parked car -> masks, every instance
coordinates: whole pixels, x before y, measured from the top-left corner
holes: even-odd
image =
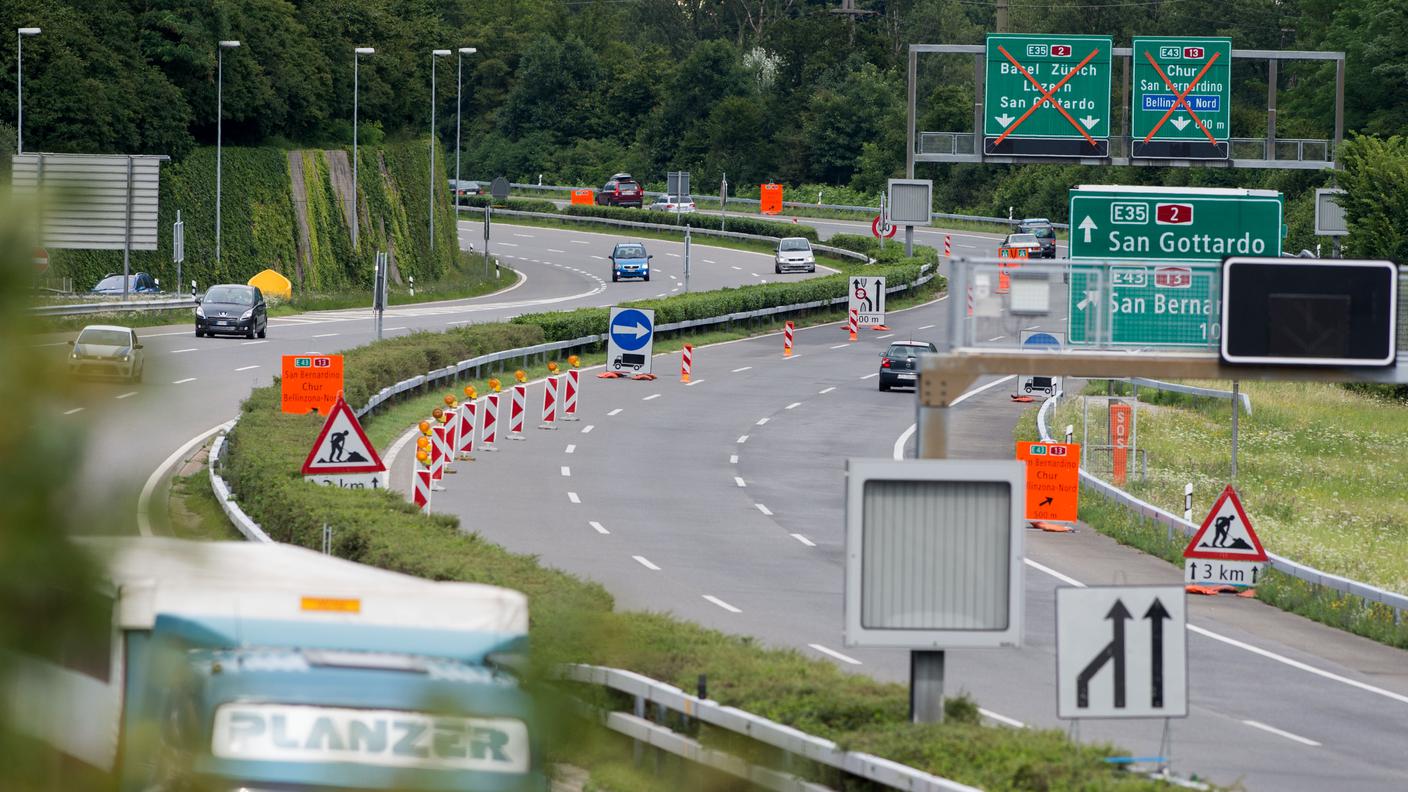
[[[688,195],[673,195],[665,194],[655,198],[652,204],[647,207],[649,210],[670,212],[679,214],[696,212],[696,205],[692,197]]]
[[[815,272],[816,268],[814,253],[808,239],[801,237],[780,239],[775,254],[775,273],[780,274],[786,271],[794,271]]]
[[[921,354],[938,352],[936,346],[932,342],[910,340],[894,342],[882,353],[878,379],[878,390],[887,392],[893,387],[915,387],[917,383],[918,358]]]
[[[197,337],[220,334],[238,334],[253,338],[265,338],[267,333],[267,308],[263,294],[258,287],[240,284],[218,284],[210,287],[203,297],[197,297],[197,306],[195,310],[195,333]]]
[[[612,281],[616,282],[625,277],[638,277],[648,282],[650,278],[650,263],[653,257],[647,253],[645,246],[641,242],[617,243],[610,256]]]
[[[68,366],[73,375],[123,379],[132,382],[141,382],[144,370],[143,346],[132,329],[120,326],[102,325],[91,325],[84,328],[75,340],[67,342],[71,347]]]
[[[1034,234],[1026,233],[1014,233],[1007,236],[999,247],[999,257],[1002,249],[1015,250],[1025,250],[1027,258],[1038,258],[1042,256],[1041,243]]]
[[[481,195],[485,193],[485,188],[479,181],[463,180],[457,181],[452,179],[448,181],[450,189],[460,196],[470,196]]]
[[[1036,237],[1041,246],[1040,258],[1056,259],[1056,235],[1054,227],[1047,218],[1028,218],[1022,220],[1017,229],[1018,233],[1028,233]]]
[[[628,173],[617,173],[612,176],[596,194],[596,201],[598,205],[602,205],[641,208],[643,204],[644,192],[639,183]]]
[[[148,294],[159,293],[161,289],[158,280],[146,272],[138,272],[128,275],[128,293]],[[92,288],[92,293],[109,295],[114,294],[121,295],[123,290],[124,275],[109,273]]]

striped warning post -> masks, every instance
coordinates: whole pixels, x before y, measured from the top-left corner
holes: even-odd
[[[526,410],[526,396],[527,386],[523,384],[515,384],[512,389],[509,420],[509,440],[526,440],[522,432],[525,420]]]
[[[794,326],[792,321],[787,321],[784,326],[784,357],[790,357],[793,355]]]
[[[413,465],[413,501],[422,514],[431,514],[432,483],[433,481],[431,468],[416,461]]]
[[[541,420],[538,429],[556,430],[561,375],[547,377],[544,383],[544,394],[542,403]]]
[[[457,459],[459,421],[458,416],[458,407],[448,407],[444,409],[445,420],[444,424],[445,428],[446,445],[445,466],[444,472],[448,474],[458,472],[453,468],[453,464]]]
[[[682,349],[681,368],[681,375],[680,382],[687,383],[691,382],[692,360],[692,350],[693,348],[691,344],[685,344]]]
[[[438,483],[444,476],[449,448],[446,438],[445,426],[437,423],[432,429],[432,440],[431,469],[432,489],[444,489]]]
[[[485,405],[480,432],[481,443],[481,449],[485,451],[497,451],[496,441],[498,432],[500,399],[500,393],[490,393],[485,398]]]
[[[951,234],[945,234],[944,243],[944,252],[943,254],[945,258],[951,258],[951,241],[952,239]]]
[[[967,305],[967,316],[971,318],[974,314],[974,290],[972,284],[967,287],[966,301]]]
[[[563,402],[562,421],[576,421],[580,420],[577,414],[577,403],[580,384],[579,379],[580,373],[576,368],[567,371],[563,384],[562,398]]]
[[[848,326],[849,332],[849,340],[853,342],[857,340],[858,320],[858,309],[852,308],[849,312]]]
[[[458,413],[457,442],[458,459],[471,461],[475,446],[476,419],[478,408],[478,403],[474,401],[469,401],[460,406]]]

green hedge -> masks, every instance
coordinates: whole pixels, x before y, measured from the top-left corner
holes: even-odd
[[[492,204],[494,208],[501,208],[519,211],[545,213],[552,214],[560,211],[557,205],[548,200],[527,198],[510,198],[499,200],[487,195],[479,195],[475,196],[465,196],[460,200],[463,205],[481,208]]]
[[[716,228],[720,220],[719,216],[705,215],[680,215],[668,212],[607,206],[569,205],[559,212],[563,214],[660,224]],[[748,216],[729,215],[725,220],[726,231],[775,237],[804,237],[814,242],[819,241],[815,228],[799,224],[760,219]]]

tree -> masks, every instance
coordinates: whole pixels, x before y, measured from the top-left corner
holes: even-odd
[[[1339,200],[1346,211],[1349,234],[1344,241],[1348,252],[1357,257],[1389,259],[1398,262],[1408,261],[1408,139],[1395,135],[1386,139],[1370,136],[1354,136],[1341,149],[1341,159],[1344,169],[1339,179],[1340,186],[1347,191]]]

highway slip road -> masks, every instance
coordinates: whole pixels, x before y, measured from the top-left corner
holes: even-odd
[[[76,399],[55,405],[57,421],[87,423],[89,445],[73,502],[100,511],[136,525],[137,492],[148,484],[155,490],[154,471],[192,439],[235,417],[240,403],[253,387],[269,384],[279,371],[281,355],[331,353],[368,343],[375,337],[370,309],[313,312],[270,320],[267,339],[195,338],[192,325],[137,329],[147,358],[144,384],[84,382]],[[521,281],[505,270],[506,289],[482,297],[388,308],[383,322],[387,337],[420,331],[439,331],[463,323],[501,321],[523,313],[607,305],[683,292],[683,243],[647,240],[648,249],[654,254],[652,281],[611,282],[607,257],[620,235],[495,224],[490,250],[522,275]],[[696,241],[692,248],[690,290],[700,291],[785,278],[791,280],[813,276],[797,274],[774,276],[771,255],[707,246]],[[459,224],[462,247],[482,241],[482,224],[468,221]],[[66,334],[36,339],[58,355],[67,355]],[[164,499],[154,498],[152,506],[159,510]]]
[[[667,611],[705,625],[832,660],[848,670],[894,681],[908,680],[907,652],[846,648],[842,637],[843,468],[846,457],[888,457],[906,450],[915,413],[913,394],[877,392],[878,355],[890,339],[936,339],[946,325],[947,300],[890,315],[891,332],[866,331],[854,345],[836,325],[797,331],[796,356],[784,360],[780,336],[770,336],[695,349],[693,383],[677,382],[677,356],[657,359],[658,381],[599,380],[585,371],[578,422],[550,431],[535,429],[541,386],[531,388],[528,440],[499,442],[500,451],[465,464],[433,501],[437,511],[457,513],[465,526],[515,551],[538,554],[544,562],[604,583],[622,608]],[[1197,598],[1190,602],[1190,717],[1172,723],[1174,770],[1256,790],[1408,790],[1408,655],[1286,614],[1252,600]],[[989,717],[1004,723],[1063,728],[1055,716],[1054,591],[1064,585],[1180,581],[1179,569],[1123,547],[1084,526],[1076,533],[1027,535],[1026,632],[1023,648],[949,651],[948,689],[973,693]],[[1024,406],[1011,403],[1012,379],[982,380],[956,410],[954,456],[1011,458],[1013,425]],[[1084,740],[1117,742],[1139,756],[1157,755],[1163,721],[1085,721],[1078,732]],[[400,487],[409,479],[409,454],[400,454],[392,474]]]

